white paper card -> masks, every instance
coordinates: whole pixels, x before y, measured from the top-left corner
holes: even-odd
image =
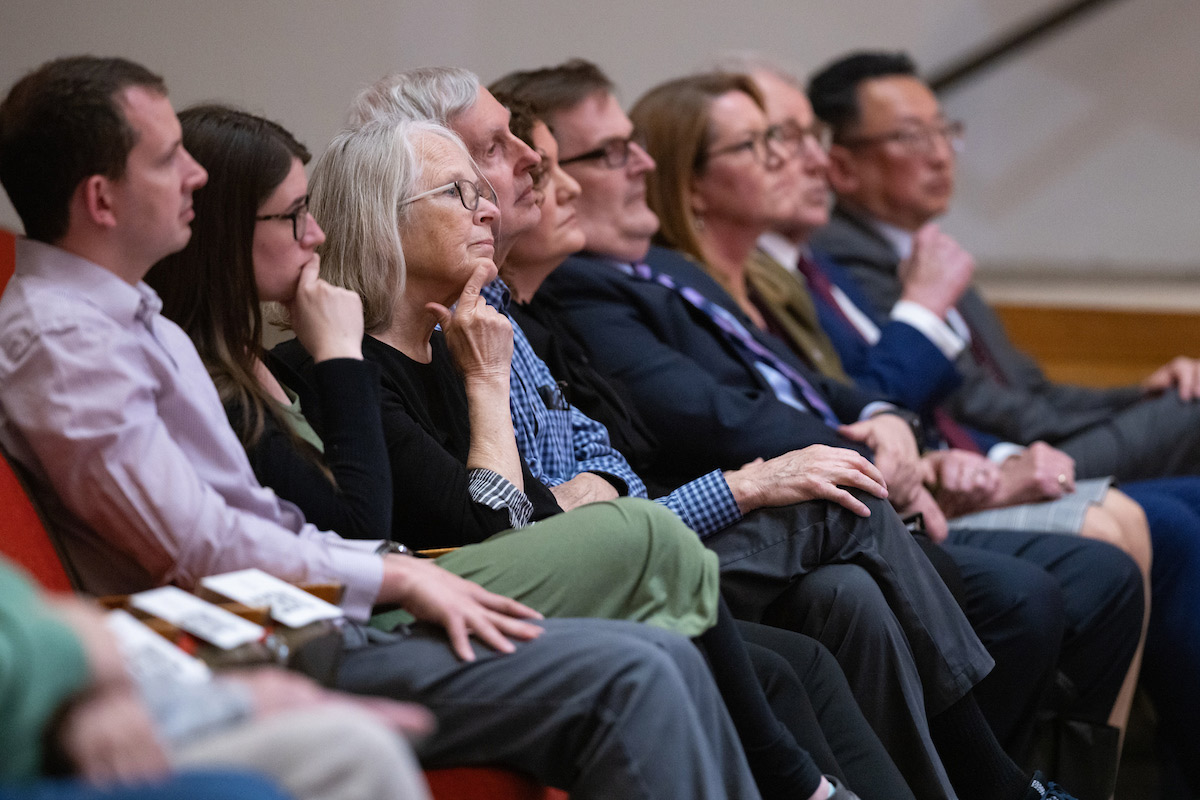
[[[211,671],[202,661],[189,655],[125,611],[119,609],[107,613],[106,624],[117,640],[119,648],[132,675],[139,681],[159,682],[165,680],[193,684],[206,683],[211,677]]]
[[[255,568],[251,568],[221,575],[203,578],[200,583],[206,588],[248,606],[270,606],[272,619],[288,627],[299,628],[317,621],[342,618],[343,610],[295,586]]]
[[[134,607],[165,620],[219,648],[229,650],[244,644],[262,639],[266,633],[263,628],[176,587],[167,586],[131,595],[130,602]]]

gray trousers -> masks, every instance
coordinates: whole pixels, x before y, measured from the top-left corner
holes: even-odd
[[[835,654],[865,715],[918,798],[955,797],[929,733],[927,719],[958,701],[992,669],[993,662],[945,585],[888,503],[857,493],[873,513],[864,519],[837,505],[821,501],[760,510],[706,540],[721,560],[723,592],[734,613],[747,619],[779,625],[817,638]]]
[[[1082,479],[1111,475],[1122,481],[1128,481],[1178,475],[1200,475],[1200,402],[1183,403],[1173,388],[1156,397],[1147,398],[1112,413],[1107,419],[1066,438],[1050,442],[1076,460],[1076,475]]]
[[[676,798],[683,799],[759,798],[734,728],[701,655],[689,639],[638,623],[592,619],[550,619],[542,622],[544,633],[506,656],[476,645],[476,662],[459,662],[439,629],[419,624],[393,634],[367,633],[371,643],[350,643],[351,634],[364,634],[361,628],[349,630],[338,678],[340,689],[419,702],[432,709],[438,720],[438,729],[418,750],[426,767],[497,765],[523,772],[545,784],[568,790],[574,800],[593,798]]]

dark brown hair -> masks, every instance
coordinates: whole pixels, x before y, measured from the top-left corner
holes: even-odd
[[[306,164],[310,159],[309,151],[279,124],[227,105],[199,105],[180,113],[185,149],[210,173],[207,184],[195,193],[193,234],[186,248],[158,262],[145,279],[163,299],[163,314],[181,326],[192,339],[225,404],[243,409],[242,419],[233,425],[245,447],[253,446],[261,435],[266,414],[275,414],[283,429],[291,432],[291,425],[277,415],[276,404],[252,372],[255,359],[264,355],[261,343],[263,324],[254,275],[253,240],[259,208],[285,179],[295,158]]]
[[[488,88],[496,96],[504,95],[527,104],[535,115],[545,121],[552,129],[554,114],[574,107],[590,96],[598,92],[613,92],[614,86],[610,79],[593,63],[582,59],[572,59],[557,66],[525,71],[512,72],[492,83]]]
[[[50,61],[18,80],[0,106],[0,179],[30,238],[49,243],[57,242],[68,232],[70,200],[80,182],[93,175],[103,175],[115,180],[124,176],[127,159],[138,138],[123,112],[118,94],[130,87],[143,87],[165,96],[167,90],[162,78],[138,64],[124,59],[77,56]]]

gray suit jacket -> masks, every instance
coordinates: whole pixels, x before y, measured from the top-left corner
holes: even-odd
[[[947,399],[947,409],[956,420],[1000,439],[1026,444],[1039,439],[1055,444],[1108,418],[1115,412],[1137,401],[1142,396],[1137,386],[1104,391],[1051,382],[1028,356],[1016,349],[1007,336],[999,319],[972,287],[967,289],[957,307],[976,338],[986,349],[994,366],[985,368],[968,348],[960,355],[957,365],[964,376],[963,384]],[[886,314],[899,298],[902,289],[896,273],[900,257],[889,243],[867,221],[838,205],[827,227],[817,233],[812,242],[853,275],[880,314]]]

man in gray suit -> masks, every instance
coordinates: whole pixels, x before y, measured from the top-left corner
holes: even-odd
[[[917,232],[946,210],[953,194],[956,154],[962,142],[962,123],[945,119],[934,93],[917,77],[914,64],[905,54],[857,53],[838,60],[812,77],[808,93],[816,113],[833,131],[828,178],[838,198],[829,226],[815,235],[812,242],[853,274],[881,314],[892,308],[904,289]],[[1178,357],[1136,386],[1099,390],[1054,383],[1008,340],[998,319],[973,288],[968,287],[945,320],[967,343],[957,362],[965,381],[949,398],[950,414],[988,437],[1026,445],[1042,439],[1074,457],[1078,478],[1114,475],[1122,481],[1200,472],[1200,360]]]

